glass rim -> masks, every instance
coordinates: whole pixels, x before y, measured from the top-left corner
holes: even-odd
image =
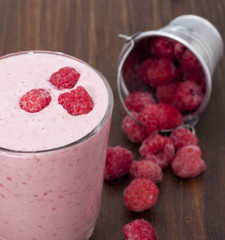
[[[61,150],[72,147],[72,146],[77,145],[83,142],[99,132],[105,125],[110,118],[112,113],[114,101],[112,90],[107,80],[99,71],[89,64],[80,59],[77,58],[71,55],[60,52],[55,51],[41,50],[29,50],[27,51],[22,51],[11,53],[1,56],[0,55],[0,60],[14,56],[25,54],[35,54],[39,53],[56,55],[65,57],[73,59],[85,65],[90,68],[102,79],[107,91],[108,95],[108,105],[105,113],[103,117],[99,123],[88,133],[84,136],[77,140],[68,144],[58,147],[41,150],[33,151],[14,150],[12,149],[4,148],[0,146],[0,153],[5,152],[11,153],[26,154],[38,154],[56,151]]]

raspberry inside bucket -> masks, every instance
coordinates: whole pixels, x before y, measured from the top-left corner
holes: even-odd
[[[169,107],[178,112],[174,117],[170,114],[170,120],[172,124],[162,126],[157,130],[162,131],[170,131],[174,128],[186,122],[186,119],[194,118],[202,104],[206,91],[206,76],[198,58],[185,46],[179,42],[167,37],[157,36],[144,39],[136,43],[134,47],[128,55],[123,65],[121,72],[124,83],[127,91],[125,91],[127,96],[124,99],[124,104],[128,110],[128,114],[133,120],[146,127],[141,121],[133,116],[129,109],[130,107],[127,103],[127,99],[128,99],[137,92],[144,94],[149,94],[157,106],[163,103],[169,105]],[[181,116],[183,120],[174,125],[173,120],[176,122],[177,114]],[[140,102],[137,96],[131,105],[135,107],[135,102]],[[147,101],[144,105],[146,106],[152,104]]]

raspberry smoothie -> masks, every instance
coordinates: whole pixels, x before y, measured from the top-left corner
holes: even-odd
[[[105,161],[106,149],[109,132],[113,101],[111,90],[104,77],[86,63],[64,54],[43,51],[39,52],[25,52],[3,56],[0,60],[0,80],[1,84],[0,107],[0,239],[13,240],[81,240],[86,239],[90,236],[95,224],[100,207]],[[58,103],[59,95],[77,88],[83,86],[93,100],[93,109],[88,113],[75,116],[69,114],[63,106]],[[41,89],[47,90],[52,99],[45,108],[40,111],[32,113],[23,110],[19,103],[22,96],[32,89]],[[80,76],[76,86],[71,89],[58,89],[49,82],[49,77],[59,69],[67,66],[76,69]]]

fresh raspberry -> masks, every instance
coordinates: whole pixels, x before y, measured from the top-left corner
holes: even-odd
[[[175,66],[171,60],[167,58],[153,59],[155,58],[148,58],[148,59],[144,61],[141,65],[140,70],[140,75],[143,81],[154,87],[172,82],[176,78],[177,74],[177,70]]]
[[[183,147],[183,146],[190,145],[197,145],[198,143],[198,139],[189,129],[182,127],[181,127],[173,130],[170,136],[170,137],[172,140],[176,151]]]
[[[119,146],[114,146],[116,147],[108,147],[107,149],[106,164],[104,178],[107,180],[112,180],[123,176],[127,174],[129,171],[130,166],[133,160],[134,160],[132,152],[126,149]]]
[[[156,163],[152,161],[148,160],[141,160],[139,161],[133,161],[130,167],[130,176],[133,178],[146,178],[150,180],[155,183],[161,182],[162,180],[163,174],[160,166]]]
[[[152,134],[142,142],[142,144],[139,148],[139,152],[141,155],[142,159],[145,159],[151,156],[151,155],[155,155],[157,158],[157,164],[163,169],[167,167],[172,161],[174,157],[174,150],[175,152],[174,146],[172,140],[168,137],[163,136],[159,134]]]
[[[20,99],[20,107],[24,110],[31,113],[38,112],[40,111],[49,105],[51,101],[51,97],[48,91],[44,90],[46,89],[33,89],[24,94]]]
[[[174,57],[176,60],[180,59],[180,58],[183,54],[186,48],[184,45],[177,41],[173,40],[170,40],[173,42],[174,48]]]
[[[126,240],[157,240],[157,236],[155,230],[151,224],[143,219],[137,219],[133,221],[129,223],[128,223],[123,226],[123,230],[125,237]]]
[[[166,122],[164,130],[165,129],[169,129],[174,128],[182,124],[183,122],[183,115],[177,110],[173,107],[165,103],[159,103],[158,105],[159,107],[164,113],[166,117]]]
[[[126,115],[123,120],[122,124],[122,128],[128,139],[132,142],[137,143],[141,143],[147,136],[147,134],[143,126],[134,121],[129,115]],[[137,121],[139,117],[139,114],[135,112],[131,112],[132,115]]]
[[[172,41],[171,40],[171,39],[164,37],[155,37],[151,40],[150,51],[155,57],[166,57],[172,59],[174,58],[174,46]]]
[[[195,145],[189,145],[182,147],[177,153],[171,165],[173,170],[174,174],[182,178],[189,178],[197,176],[202,172],[206,170],[206,165],[204,161],[202,160],[201,155],[201,151],[199,147]]]
[[[181,58],[179,66],[179,70],[181,74],[184,74],[185,72],[192,71],[200,70],[201,68],[201,66],[198,59],[196,57],[191,51],[187,49],[183,54]]]
[[[155,183],[148,179],[147,179],[138,178],[131,181],[124,191],[124,199],[123,197],[124,204],[127,209],[131,211],[137,212],[141,212],[146,210],[152,207],[156,204],[159,192],[159,189]]]
[[[124,102],[129,111],[131,111],[140,112],[146,105],[151,103],[155,103],[155,101],[150,93],[144,92],[137,91],[130,93],[124,100]]]
[[[60,90],[65,89],[65,88],[68,89],[73,88],[76,84],[80,76],[80,74],[73,68],[69,67],[65,67],[58,70],[58,71],[52,74],[49,80],[51,84],[55,86]]]
[[[164,128],[166,123],[166,119],[165,115],[158,105],[159,104],[149,104],[140,112],[139,119],[145,128],[148,134],[149,134],[160,131],[160,130]]]
[[[185,50],[185,46],[182,44],[172,39],[164,37],[154,37],[151,42],[150,51],[155,57],[160,57],[158,58],[165,57],[169,58],[172,60],[178,60],[182,55]]]
[[[84,87],[80,86],[78,86],[78,87],[70,92],[67,92],[59,95],[58,99],[58,103],[62,105],[68,112],[70,114],[74,116],[85,114],[89,113],[93,108],[94,107],[94,103],[91,97],[85,89]]]
[[[173,97],[177,87],[177,82],[172,82],[174,83],[171,83],[163,85],[157,87],[156,91],[156,95],[159,102],[164,102],[168,104],[171,104],[173,101]]]
[[[193,71],[195,72],[189,71],[183,74],[182,79],[183,81],[187,81],[189,80],[193,81],[199,85],[200,85],[203,93],[205,90],[206,84],[206,80],[204,72],[201,70],[197,71]]]
[[[182,82],[179,82],[177,85],[176,90],[173,96],[173,100],[171,103],[171,105],[181,112],[194,111],[201,103],[203,96],[202,90],[201,88],[198,84],[193,81],[186,81]]]

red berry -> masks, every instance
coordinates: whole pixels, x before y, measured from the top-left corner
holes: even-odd
[[[170,40],[173,42],[174,48],[174,57],[175,59],[179,59],[182,55],[184,52],[186,48],[184,45],[177,41],[173,40]]]
[[[181,178],[189,178],[197,176],[202,172],[206,170],[206,166],[205,162],[201,159],[201,151],[199,147],[195,145],[189,145],[182,147],[177,153],[171,165],[173,170],[174,174],[180,177]]]
[[[156,57],[166,57],[172,59],[174,58],[174,46],[172,41],[171,40],[171,39],[164,37],[154,37],[151,41],[150,50],[152,54]]]
[[[141,143],[147,136],[147,134],[145,130],[142,125],[141,125],[136,122],[128,115],[126,115],[123,120],[122,124],[122,128],[124,132],[129,140],[135,143]],[[137,121],[139,117],[139,114],[135,112],[131,112],[132,115]]]
[[[32,89],[23,95],[20,100],[20,107],[24,110],[31,113],[38,112],[40,111],[49,105],[51,101],[51,97],[49,93],[49,92],[44,89]]]
[[[193,111],[197,108],[198,108],[201,103],[203,96],[202,90],[201,88],[198,84],[193,81],[185,81],[183,82],[179,82],[177,85],[175,93],[174,91],[173,100],[171,104],[171,105],[177,109],[182,112]]]
[[[160,166],[156,163],[152,161],[146,160],[143,160],[139,161],[133,161],[130,167],[130,176],[133,178],[145,178],[150,180],[155,183],[162,181],[163,174]]]
[[[168,104],[171,104],[172,103],[174,94],[176,90],[177,84],[177,82],[172,82],[174,83],[171,83],[159,86],[157,88],[156,94],[159,102],[164,102]]]
[[[151,42],[150,50],[152,54],[156,57],[166,57],[171,59],[172,60],[178,60],[182,55],[185,50],[185,46],[179,42],[176,41],[172,39],[164,37],[154,37]]]
[[[129,171],[130,166],[133,160],[134,160],[132,152],[126,149],[119,146],[114,146],[116,147],[108,147],[107,149],[106,164],[104,178],[107,180],[112,180],[123,176],[127,174]]]
[[[126,208],[131,211],[137,212],[141,212],[146,210],[152,207],[156,204],[159,192],[159,189],[156,184],[154,184],[151,180],[147,179],[144,179],[138,178],[131,181],[124,191],[124,197],[123,201]]]
[[[151,156],[151,155],[155,155],[157,158],[157,164],[163,169],[167,167],[172,161],[174,157],[174,150],[175,152],[174,146],[172,140],[168,137],[163,136],[159,134],[152,134],[142,142],[142,144],[139,149],[139,153],[141,154],[142,159],[145,159]]]
[[[133,221],[129,223],[128,223],[123,226],[123,230],[125,237],[126,240],[157,240],[157,236],[155,230],[151,224],[143,219],[137,219]]]
[[[131,111],[140,112],[146,105],[151,103],[155,103],[155,101],[150,93],[144,92],[137,91],[130,93],[124,100],[124,102],[129,111]]]
[[[84,87],[80,86],[78,86],[78,87],[70,92],[67,92],[59,95],[58,99],[58,103],[62,105],[68,112],[70,114],[74,116],[78,115],[85,114],[89,113],[93,108],[94,107],[94,103],[91,97],[85,89]]]
[[[182,124],[183,122],[183,115],[177,110],[171,106],[165,103],[159,103],[158,105],[162,110],[164,113],[166,117],[166,123],[164,129],[169,129],[174,128]]]
[[[183,74],[186,72],[190,71],[194,71],[202,69],[201,68],[201,66],[198,59],[196,57],[191,51],[187,49],[183,54],[180,61],[179,67],[179,71]]]
[[[199,85],[200,85],[203,93],[205,90],[206,84],[206,80],[204,72],[201,70],[192,72],[190,71],[183,74],[182,80],[185,81],[189,80],[193,81]]]
[[[173,130],[170,136],[170,137],[172,140],[176,151],[184,146],[189,145],[197,145],[198,143],[198,139],[190,130],[183,127],[181,127]]]
[[[177,74],[177,70],[175,66],[171,60],[167,58],[153,59],[155,58],[148,58],[148,59],[144,61],[141,65],[140,70],[140,75],[142,79],[144,82],[149,84],[154,87],[172,82],[176,78]]]
[[[160,131],[162,129],[163,129],[166,123],[166,117],[165,115],[158,105],[159,104],[149,104],[140,112],[139,119],[145,128],[148,134],[149,134]]]
[[[58,71],[52,74],[49,80],[51,84],[55,86],[60,90],[67,88],[68,89],[73,88],[76,84],[80,76],[80,74],[73,68],[69,67],[65,67],[58,70]]]

